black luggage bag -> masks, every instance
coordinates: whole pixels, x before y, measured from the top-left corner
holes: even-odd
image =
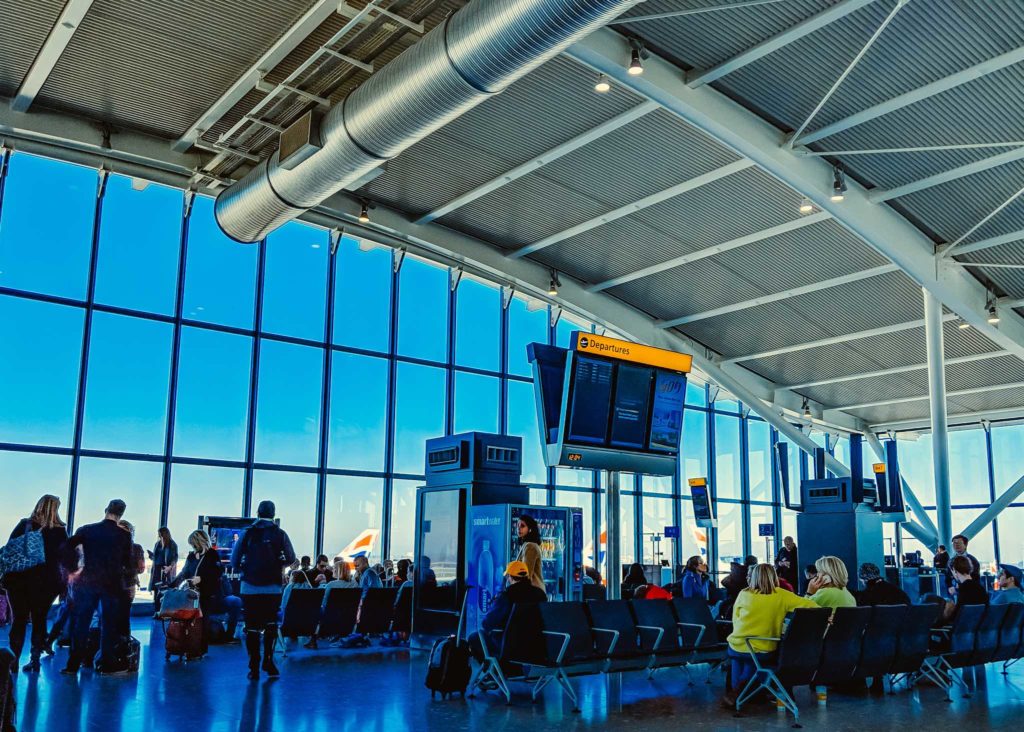
[[[471,677],[470,652],[468,644],[460,640],[465,612],[465,596],[456,634],[435,641],[430,653],[425,684],[431,691],[432,699],[439,692],[444,700],[456,692],[464,696]]]

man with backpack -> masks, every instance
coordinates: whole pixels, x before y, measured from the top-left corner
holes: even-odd
[[[278,633],[277,620],[281,602],[283,568],[295,562],[295,555],[288,535],[273,521],[276,511],[274,503],[268,500],[260,503],[257,510],[257,519],[233,547],[231,561],[234,570],[241,573],[241,594],[245,617],[245,635],[249,661],[248,679],[258,679],[261,667],[272,678],[280,675],[273,661],[274,648]],[[261,665],[261,646],[264,655]]]

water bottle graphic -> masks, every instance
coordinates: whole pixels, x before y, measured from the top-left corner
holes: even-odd
[[[493,557],[490,550],[490,541],[485,539],[482,543],[482,550],[478,560],[477,582],[478,590],[478,605],[481,613],[486,613],[489,609],[492,599],[494,570]]]

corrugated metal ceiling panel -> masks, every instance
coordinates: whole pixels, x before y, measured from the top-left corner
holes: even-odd
[[[263,53],[266,48],[311,5],[310,0],[261,0],[255,3],[242,0],[220,0],[216,2],[167,3],[161,0],[95,0],[39,95],[41,103],[75,111],[110,122],[128,125],[176,138]]]
[[[951,404],[955,402],[956,409],[951,408],[950,413],[995,410],[1024,406],[1024,388],[1016,388],[1014,389],[1001,389],[980,393],[955,397],[950,399]]]
[[[4,0],[1,23],[5,26],[1,54],[0,71],[0,95],[12,97],[19,87],[58,18],[65,4],[64,0]]]
[[[946,366],[947,392],[976,388],[994,385],[1024,382],[1024,363],[1017,357],[1008,355],[964,364],[954,364]]]
[[[923,371],[892,374],[867,380],[843,382],[798,390],[800,394],[829,407],[843,408],[850,405],[861,404],[891,399],[917,396],[927,392],[927,372]]]
[[[989,267],[969,267],[971,272],[981,275],[997,285],[999,293],[1016,299],[1024,296],[1024,269]],[[967,254],[958,259],[965,262],[1015,265],[1024,265],[1024,244],[1018,243]]]
[[[930,414],[928,400],[888,405],[848,411],[847,413],[857,418],[865,420],[869,424],[879,424],[907,420],[928,419]]]

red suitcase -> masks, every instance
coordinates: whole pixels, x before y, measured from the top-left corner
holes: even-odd
[[[203,621],[202,617],[186,620],[169,620],[165,626],[165,659],[170,660],[172,656],[180,656],[184,661],[200,659],[205,654],[207,650],[203,632]]]

